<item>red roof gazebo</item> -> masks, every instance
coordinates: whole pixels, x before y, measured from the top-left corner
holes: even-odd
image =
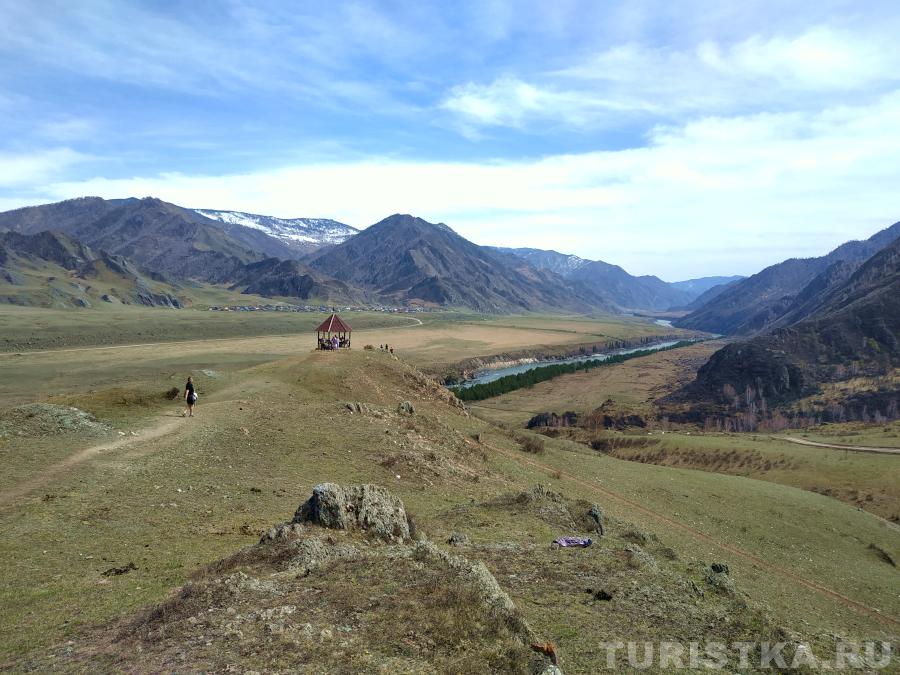
[[[332,337],[337,337],[338,341],[338,347],[350,347],[352,328],[345,322],[335,313],[334,313],[316,328],[317,333],[318,349],[333,349]]]

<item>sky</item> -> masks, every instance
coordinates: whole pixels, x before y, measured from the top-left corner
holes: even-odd
[[[864,238],[900,219],[900,9],[895,0],[807,1],[600,0],[352,2],[24,0],[0,1],[0,210],[88,195],[110,198],[154,196],[188,207],[237,210],[283,217],[328,217],[362,228],[394,213],[409,213],[447,225],[479,244],[546,248],[621,265],[634,274],[655,274],[669,281],[708,275],[749,274],[786,258],[820,255],[848,239]]]

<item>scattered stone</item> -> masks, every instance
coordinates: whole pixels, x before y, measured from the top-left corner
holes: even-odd
[[[136,566],[133,562],[129,562],[127,565],[119,567],[114,567],[107,570],[102,573],[102,576],[106,577],[117,576],[123,575],[129,573],[130,571],[137,570]]]
[[[658,553],[667,559],[673,561],[678,559],[678,554],[673,548],[669,547],[664,547],[659,549]]]
[[[631,527],[622,532],[621,537],[624,539],[640,546],[646,546],[650,538],[646,533],[637,528]]]
[[[299,542],[291,559],[290,567],[299,571],[304,575],[328,562],[338,559],[354,559],[360,557],[361,553],[357,548],[351,545],[338,543],[333,544],[318,537],[310,537]]]
[[[348,402],[344,405],[351,413],[366,414],[370,412],[370,408],[366,403],[356,402]]]
[[[638,569],[646,567],[655,569],[657,566],[655,559],[638,545],[633,543],[628,543],[624,548],[629,566]]]
[[[344,530],[354,528],[362,529],[377,537],[387,541],[406,541],[410,539],[409,520],[401,500],[388,492],[385,488],[372,485],[349,486],[345,488],[333,483],[324,483],[314,487],[312,497],[299,507],[292,522],[297,523],[309,522],[328,528]]]
[[[608,601],[612,600],[613,595],[604,589],[602,589],[595,591],[592,589],[587,589],[586,592],[592,596],[594,600],[603,601]]]
[[[728,576],[727,566],[717,563],[707,569],[705,575],[705,581],[718,593],[723,595],[732,596],[736,595],[736,588],[731,578]],[[722,571],[715,571],[718,569]]]
[[[214,370],[208,369],[201,369],[200,372],[207,377],[217,379],[220,375],[220,373]]]
[[[260,540],[261,544],[276,542],[283,542],[295,539],[305,532],[305,527],[300,523],[286,523],[274,527],[270,529],[264,534]]]
[[[519,621],[524,622],[519,616],[512,601],[487,568],[482,561],[473,562],[461,557],[451,555],[443,551],[430,541],[421,541],[416,544],[413,553],[414,559],[421,561],[432,559],[440,560],[457,573],[465,580],[470,583],[489,609],[503,613],[511,619],[515,618]]]
[[[105,432],[110,428],[99,422],[92,414],[74,407],[42,403],[35,403],[12,408],[0,413],[0,437],[12,435],[23,437],[34,437],[80,431]]]
[[[470,540],[469,536],[463,533],[453,533],[446,542],[452,546],[461,546],[469,544]]]
[[[415,410],[413,405],[409,400],[399,403],[397,410],[400,414],[413,415],[415,414]]]

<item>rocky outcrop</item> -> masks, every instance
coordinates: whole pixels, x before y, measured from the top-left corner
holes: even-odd
[[[410,537],[410,522],[401,500],[388,492],[385,488],[372,485],[349,486],[345,488],[333,483],[324,483],[314,487],[312,496],[298,508],[291,523],[312,523],[323,527],[342,530],[351,529],[360,529],[376,537],[386,541],[408,541]]]

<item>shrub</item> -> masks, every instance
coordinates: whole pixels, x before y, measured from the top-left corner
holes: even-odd
[[[172,387],[164,393],[164,397],[169,400],[174,400],[178,398],[180,391],[179,387]]]
[[[374,346],[370,344],[366,344],[363,348],[365,350],[370,351],[374,350]]]
[[[544,452],[545,448],[544,440],[540,438],[532,436],[523,436],[518,439],[520,447],[523,451],[533,454],[541,454]]]

